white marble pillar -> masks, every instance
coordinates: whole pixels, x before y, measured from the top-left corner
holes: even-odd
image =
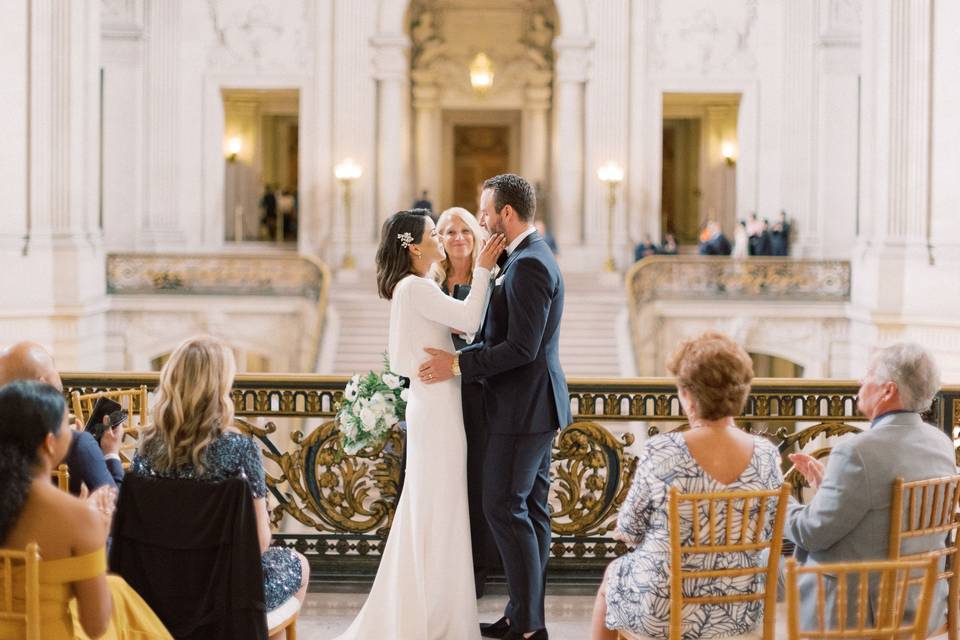
[[[413,98],[413,108],[415,115],[415,130],[416,134],[415,153],[416,167],[414,189],[417,197],[424,190],[428,191],[429,198],[437,209],[443,206],[439,200],[441,193],[441,178],[442,112],[440,108],[440,90],[429,73],[414,71]]]
[[[555,70],[555,127],[553,151],[553,169],[551,181],[553,223],[555,236],[561,245],[576,246],[582,241],[583,209],[584,156],[584,87],[588,73],[588,56],[590,40],[558,37],[553,43],[556,55]]]
[[[374,60],[374,75],[378,84],[377,125],[379,137],[377,147],[377,173],[378,187],[376,204],[378,220],[383,221],[395,211],[409,207],[412,201],[409,176],[411,161],[409,134],[410,89],[408,51],[410,44],[409,38],[403,34],[376,35],[371,41],[375,51]]]
[[[141,247],[149,249],[172,248],[181,246],[185,239],[180,218],[181,204],[178,196],[181,188],[178,171],[181,164],[179,138],[180,93],[179,89],[180,71],[180,0],[151,0],[147,5],[146,21],[148,33],[146,43],[146,129],[144,155],[146,168],[145,177],[145,201],[144,224],[137,242]]]
[[[522,174],[533,184],[546,191],[551,187],[548,181],[548,161],[549,155],[548,122],[551,93],[548,76],[543,84],[528,85],[525,90],[521,129],[522,133]]]

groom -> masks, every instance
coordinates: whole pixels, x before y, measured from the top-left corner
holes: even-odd
[[[563,279],[551,249],[533,227],[536,203],[533,187],[519,175],[503,174],[486,180],[481,194],[479,221],[491,234],[505,234],[507,256],[491,294],[481,342],[456,354],[428,348],[431,358],[420,367],[419,376],[424,383],[436,383],[460,374],[462,382],[483,381],[489,434],[484,463],[483,492],[484,509],[503,561],[510,596],[503,619],[491,624],[481,624],[481,635],[498,638],[546,640],[544,593],[551,536],[549,501],[551,450],[556,430],[571,423],[567,385],[559,360],[559,331],[564,299]]]

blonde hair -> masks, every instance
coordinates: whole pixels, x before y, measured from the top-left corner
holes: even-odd
[[[145,431],[141,451],[150,451],[154,467],[161,471],[168,471],[192,463],[199,474],[203,471],[202,459],[206,448],[222,434],[225,428],[233,424],[234,410],[231,391],[236,371],[235,359],[231,349],[219,339],[207,336],[188,338],[179,345],[161,370],[156,403],[152,411],[152,424]]]
[[[460,207],[452,207],[442,212],[437,222],[437,230],[442,242],[446,227],[457,217],[470,229],[474,237],[474,246],[470,256],[470,273],[468,277],[472,278],[472,271],[479,253],[482,242],[486,235],[474,215],[464,208]],[[449,254],[442,261],[434,264],[431,274],[435,281],[442,286],[446,279],[451,266]]]

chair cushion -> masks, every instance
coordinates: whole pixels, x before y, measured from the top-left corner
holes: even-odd
[[[278,607],[272,610],[267,613],[267,626],[271,633],[280,625],[288,620],[300,611],[301,603],[295,596],[291,596]]]

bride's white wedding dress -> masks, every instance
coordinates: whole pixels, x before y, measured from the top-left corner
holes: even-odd
[[[476,640],[480,639],[473,573],[466,482],[466,448],[459,377],[427,386],[416,377],[420,364],[429,358],[424,347],[454,351],[450,331],[476,333],[481,322],[487,298],[490,271],[476,267],[469,296],[462,302],[444,294],[434,281],[411,274],[396,285],[391,303],[389,350],[391,370],[412,380],[406,411],[407,453],[405,481],[373,587],[360,613],[339,640]]]

